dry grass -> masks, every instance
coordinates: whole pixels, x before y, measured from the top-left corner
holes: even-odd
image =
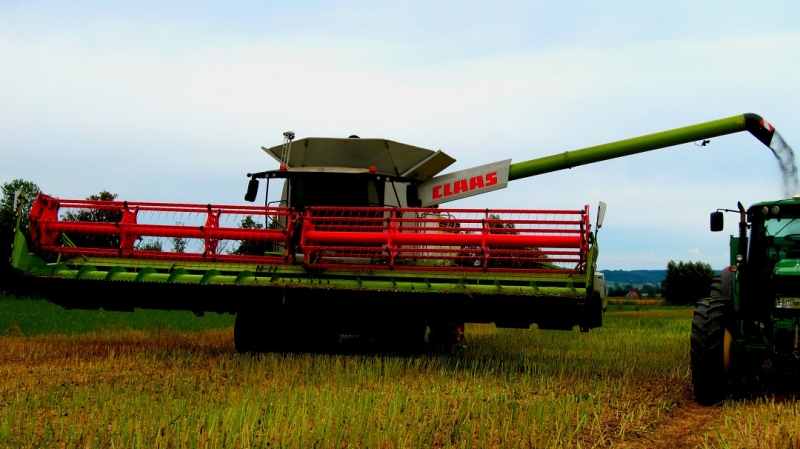
[[[779,397],[769,394],[744,400],[729,401],[722,407],[722,419],[712,425],[706,437],[706,444],[710,447],[728,448],[733,447],[768,448],[800,448],[800,402],[794,397]]]

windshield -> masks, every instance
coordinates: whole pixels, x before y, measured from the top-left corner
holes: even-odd
[[[302,208],[306,206],[383,207],[385,182],[372,179],[364,176],[348,174],[339,174],[317,173],[312,175],[294,177],[291,181],[291,193],[290,206],[298,208]]]
[[[784,217],[773,217],[765,218],[762,223],[754,222],[754,233],[756,237],[751,243],[751,254],[756,255],[766,264],[766,268],[771,266],[780,260],[800,258],[800,218]]]
[[[789,235],[798,235],[800,241],[800,218],[784,219],[780,219],[774,218],[772,219],[765,220],[764,225],[764,231],[766,236],[779,237],[783,237]]]

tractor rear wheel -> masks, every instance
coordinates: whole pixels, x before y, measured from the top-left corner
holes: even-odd
[[[725,399],[729,391],[728,374],[729,368],[728,359],[730,340],[730,335],[727,331],[726,327],[730,314],[730,301],[726,298],[719,297],[703,299],[699,301],[695,310],[692,325],[690,352],[692,377],[692,381],[696,398],[701,405],[713,405]]]

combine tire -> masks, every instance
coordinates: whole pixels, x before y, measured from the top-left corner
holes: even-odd
[[[430,332],[428,336],[428,346],[437,351],[466,350],[465,330],[465,322],[443,321],[445,322],[437,322],[430,325]]]
[[[250,311],[239,311],[236,316],[234,327],[234,342],[236,350],[241,353],[250,352],[257,352],[261,350],[262,337],[259,331],[259,325],[258,314]]]
[[[729,389],[726,362],[730,339],[726,337],[726,325],[730,312],[730,301],[726,298],[717,297],[704,299],[699,301],[695,310],[692,325],[690,352],[692,376],[692,381],[696,398],[699,404],[708,406],[716,404],[726,398]]]
[[[237,352],[257,352],[283,351],[290,349],[288,344],[296,335],[292,332],[295,328],[287,323],[287,318],[280,308],[267,308],[263,309],[242,310],[237,313],[234,328],[234,342]]]

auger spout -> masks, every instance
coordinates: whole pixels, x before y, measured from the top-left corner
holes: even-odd
[[[509,181],[538,175],[630,155],[739,132],[747,130],[768,147],[774,134],[774,128],[759,115],[750,113],[740,115],[674,129],[572,151],[516,163],[510,165]]]
[[[513,164],[508,160],[493,163],[435,177],[419,183],[419,200],[423,206],[429,206],[505,188],[507,182],[579,166],[687,143],[694,142],[747,130],[761,142],[772,149],[773,137],[777,134],[774,127],[757,114],[746,113],[730,117],[590,147],[556,154]]]

